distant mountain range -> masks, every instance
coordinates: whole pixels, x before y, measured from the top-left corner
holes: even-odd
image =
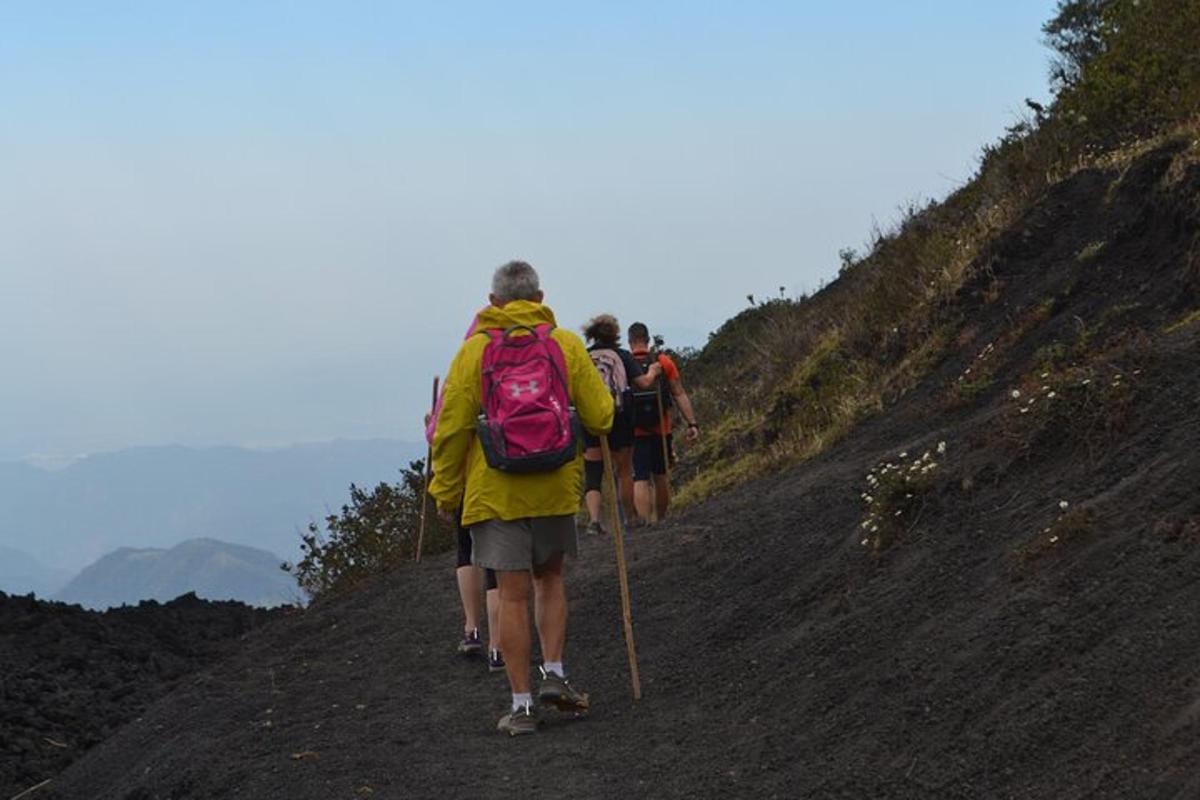
[[[25,592],[63,584],[61,571],[75,572],[118,548],[170,548],[188,539],[209,538],[264,549],[291,561],[298,557],[299,530],[346,502],[350,483],[366,486],[399,480],[399,468],[424,455],[425,445],[393,440],[360,440],[309,444],[266,450],[231,447],[193,448],[179,446],[147,447],[89,456],[51,472],[18,462],[0,463],[0,547],[12,548],[21,554],[0,553],[0,590]],[[52,574],[29,573],[28,560],[44,565]]]
[[[165,602],[192,591],[201,598],[215,600],[238,600],[255,606],[275,606],[298,602],[301,595],[293,579],[280,569],[282,559],[267,551],[206,538],[189,540],[169,549],[145,548],[121,548],[105,556],[86,568],[57,593],[54,599],[95,609],[134,604],[147,599]]]

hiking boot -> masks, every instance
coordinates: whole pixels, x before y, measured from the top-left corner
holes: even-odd
[[[511,736],[515,736],[536,733],[539,723],[536,710],[530,705],[525,705],[502,716],[497,725],[497,730]]]
[[[569,712],[577,714],[585,714],[589,707],[589,699],[587,693],[578,690],[570,684],[566,678],[546,671],[544,667],[539,666],[542,678],[537,695],[538,702],[544,706],[551,706],[562,712]]]
[[[600,521],[593,521],[588,524],[586,530],[586,534],[602,536],[607,534]]]
[[[506,664],[499,650],[497,649],[490,649],[487,660],[489,672],[500,672],[505,670]]]
[[[465,633],[457,648],[459,654],[466,656],[474,656],[482,654],[483,650],[483,646],[478,633],[478,628],[469,632]]]

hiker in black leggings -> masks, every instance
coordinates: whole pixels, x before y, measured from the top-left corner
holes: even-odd
[[[646,389],[652,387],[661,373],[659,364],[652,364],[644,370],[629,350],[620,347],[620,327],[617,319],[609,314],[599,314],[582,327],[584,335],[590,344],[589,353],[614,397],[616,411],[609,439],[621,510],[631,519],[634,515],[633,452],[634,432],[632,417],[629,412],[628,395],[632,389]],[[585,502],[589,515],[588,533],[599,534],[606,533],[600,520],[604,466],[599,438],[584,433]]]
[[[456,571],[456,577],[464,613],[464,635],[458,646],[458,653],[467,656],[481,655],[483,651],[479,630],[481,606],[480,602],[481,590],[486,589],[486,606],[488,635],[489,639],[487,657],[489,672],[504,671],[505,664],[497,644],[499,596],[495,571],[474,566],[471,561],[472,546],[469,529],[462,526],[461,519],[457,529],[458,553]]]

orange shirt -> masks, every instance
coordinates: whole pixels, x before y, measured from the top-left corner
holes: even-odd
[[[664,412],[660,425],[649,429],[640,427],[635,429],[635,436],[644,436],[668,434],[672,433],[672,419],[669,407],[664,407]],[[659,353],[656,358],[663,371],[663,378],[667,381],[680,380],[680,371],[672,358],[663,353]],[[630,350],[638,361],[644,360],[650,351],[646,348],[634,348]]]

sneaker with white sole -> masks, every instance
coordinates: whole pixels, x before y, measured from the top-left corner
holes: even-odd
[[[469,656],[474,656],[482,654],[483,650],[483,646],[477,629],[465,633],[458,645],[457,651],[460,655]]]
[[[487,660],[489,672],[501,672],[505,670],[506,665],[502,655],[498,649],[490,649]]]
[[[524,705],[502,716],[498,722],[497,730],[510,736],[516,736],[537,733],[539,722],[536,710],[530,705]]]
[[[543,667],[539,666],[542,678],[537,694],[537,699],[541,705],[552,707],[561,712],[580,714],[587,713],[589,706],[589,699],[588,694],[577,689],[564,677],[548,671]]]

